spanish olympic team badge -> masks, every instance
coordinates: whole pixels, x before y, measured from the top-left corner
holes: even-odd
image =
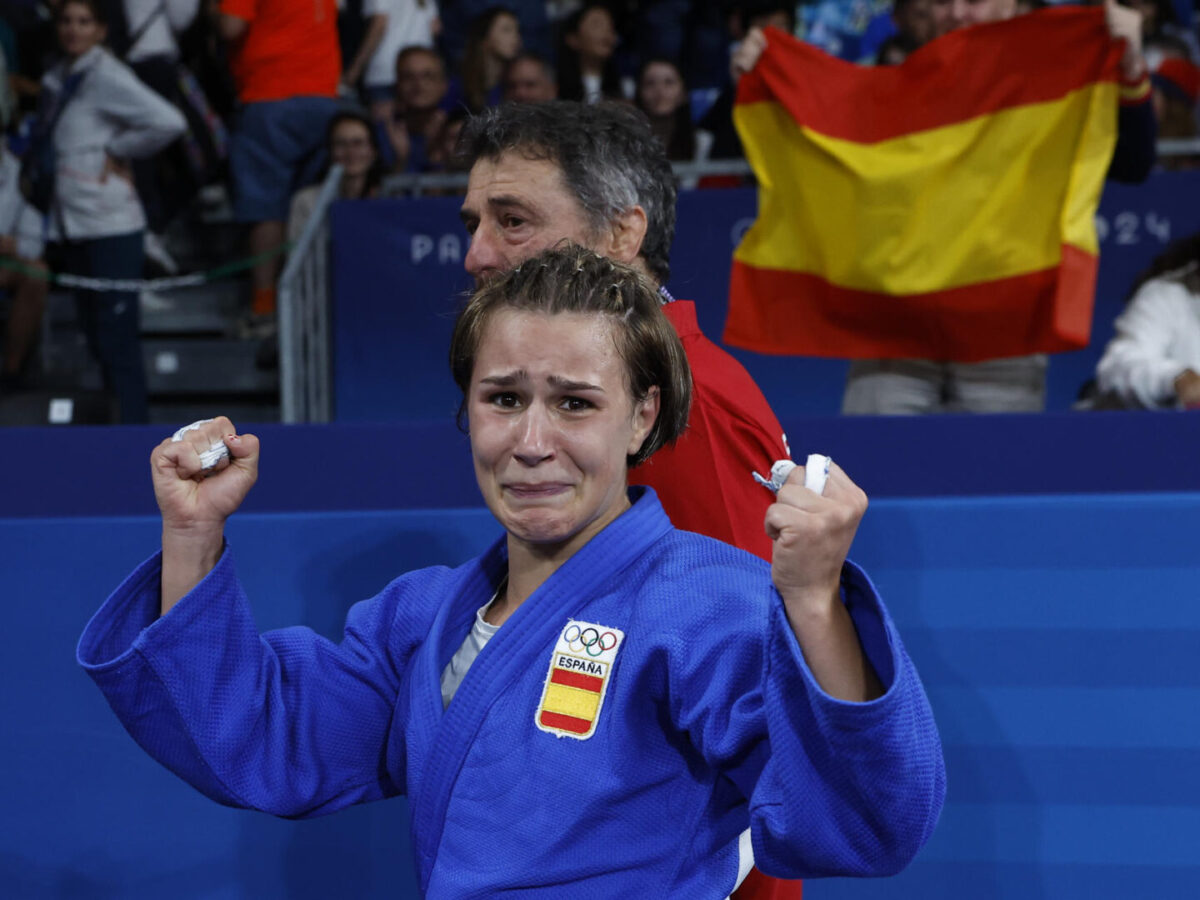
[[[571,620],[563,629],[556,644],[535,721],[539,729],[557,736],[587,739],[593,735],[603,703],[615,658],[624,638],[622,630]]]

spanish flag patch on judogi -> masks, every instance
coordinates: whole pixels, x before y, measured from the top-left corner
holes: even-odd
[[[621,630],[573,620],[567,623],[557,641],[536,716],[536,724],[539,729],[557,736],[587,739],[594,733],[603,703],[614,662],[624,636]]]

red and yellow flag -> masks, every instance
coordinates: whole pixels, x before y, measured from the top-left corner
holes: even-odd
[[[734,119],[760,186],[758,218],[735,252],[725,342],[761,352],[855,358],[914,357],[961,361],[1076,349],[1088,344],[1098,252],[1094,216],[1115,142],[1121,45],[1109,39],[1102,8],[1054,8],[1002,22],[958,30],[921,48],[899,67],[863,68],[841,61],[773,30],[761,61],[740,83]]]

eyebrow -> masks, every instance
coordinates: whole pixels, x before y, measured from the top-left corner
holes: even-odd
[[[591,391],[605,393],[604,388],[598,385],[587,382],[574,380],[551,374],[547,379],[550,384],[560,390],[575,392]],[[488,376],[480,379],[481,384],[503,387],[510,387],[520,382],[529,380],[529,375],[526,370],[522,369],[514,372]]]
[[[480,383],[504,387],[511,386],[521,381],[528,380],[528,373],[524,370],[519,370],[511,373],[488,376],[480,379]]]
[[[502,209],[506,208],[517,207],[528,212],[532,211],[527,201],[512,195],[499,195],[501,196],[489,197],[484,204],[489,207]],[[464,206],[459,209],[459,219],[465,224],[469,221],[481,217],[476,209]]]
[[[575,381],[558,376],[551,375],[548,378],[549,383],[559,389],[573,392],[592,391],[604,393],[604,389],[600,386],[586,382],[579,381]]]

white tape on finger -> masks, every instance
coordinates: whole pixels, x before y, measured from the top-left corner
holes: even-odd
[[[202,470],[208,470],[213,468],[223,459],[230,459],[229,451],[223,440],[218,440],[213,443],[208,450],[203,451],[199,454]]]
[[[214,420],[210,419],[199,420],[188,425],[182,427],[176,431],[172,437],[172,442],[181,442],[185,434],[191,431],[198,430]]]
[[[785,484],[789,475],[796,467],[796,463],[789,459],[777,460],[772,466],[769,480],[756,472],[752,472],[755,481],[775,493]]]
[[[805,487],[819,494],[823,494],[828,478],[831,461],[831,457],[820,454],[811,454],[806,458],[805,471]]]
[[[222,438],[212,442],[208,449],[199,452],[202,472],[215,468],[224,459],[230,459],[229,451]],[[171,438],[171,442],[182,442],[187,432],[196,431],[215,420],[210,418],[196,421],[177,430]]]

